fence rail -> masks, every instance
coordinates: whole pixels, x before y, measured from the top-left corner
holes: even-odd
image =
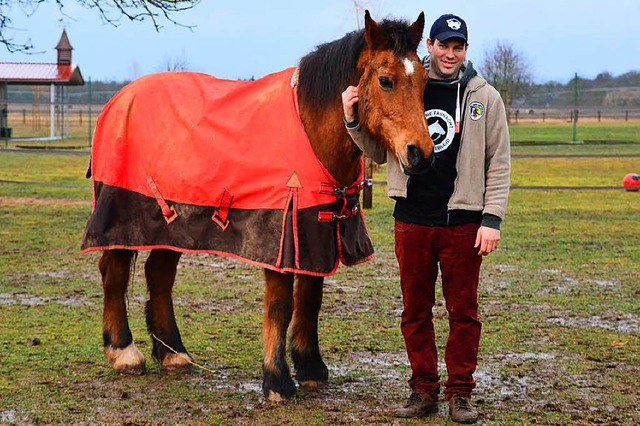
[[[640,121],[640,109],[636,108],[579,108],[576,110],[572,107],[562,108],[548,108],[530,107],[522,106],[524,107],[511,108],[507,111],[511,122],[572,122],[575,111],[577,111],[578,120],[593,121],[599,122],[606,121]]]
[[[63,104],[51,103],[11,102],[0,112],[6,117],[2,121],[9,130],[11,139],[43,138],[51,136],[52,117],[55,125],[56,137],[68,138],[86,136],[94,126],[98,115],[103,108],[103,104],[87,104],[69,103]],[[3,133],[7,133],[6,129]]]

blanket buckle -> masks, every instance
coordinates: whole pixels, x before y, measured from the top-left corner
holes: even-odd
[[[214,211],[211,219],[224,231],[226,230],[229,224],[228,214],[231,203],[233,199],[233,194],[224,189],[218,209]]]
[[[357,215],[359,211],[359,203],[357,203],[350,209],[343,209],[340,213],[336,213],[329,211],[322,211],[318,212],[318,222],[323,222],[323,223],[335,221],[340,221],[344,220],[349,219]]]
[[[169,206],[162,196],[155,182],[150,175],[147,180],[147,183],[153,195],[161,209],[162,214],[165,221],[169,224],[175,220],[178,216],[178,214],[173,206]]]

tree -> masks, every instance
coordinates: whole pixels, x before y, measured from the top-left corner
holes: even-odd
[[[179,56],[171,57],[166,57],[159,71],[186,71],[190,68],[184,51],[184,49]]]
[[[178,25],[182,25],[173,18],[174,14],[194,7],[202,0],[70,0],[66,1],[62,0],[0,0],[0,42],[10,52],[27,52],[35,48],[30,42],[14,41],[12,33],[19,29],[12,27],[11,14],[20,13],[26,16],[33,16],[41,4],[54,1],[62,17],[67,17],[64,8],[64,3],[74,2],[85,8],[94,10],[103,22],[117,27],[122,20],[139,21],[150,21],[157,31],[162,27],[162,22],[166,21]]]
[[[501,95],[506,106],[509,107],[513,101],[523,94],[527,87],[531,85],[533,80],[529,65],[521,53],[517,52],[511,43],[504,41],[498,41],[493,49],[486,52],[480,68],[480,72],[487,81],[498,90]]]
[[[365,10],[370,10],[372,14],[377,15],[377,6],[378,0],[352,0],[352,3],[355,14],[356,19],[357,29],[360,30],[365,27],[363,22]]]
[[[632,108],[636,108],[640,107],[640,90],[637,88],[622,88],[622,90],[612,90],[607,92],[601,105],[605,107]]]

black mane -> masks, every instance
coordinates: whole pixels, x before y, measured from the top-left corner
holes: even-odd
[[[299,65],[298,95],[300,102],[319,108],[325,108],[333,102],[348,85],[357,85],[358,79],[356,66],[360,53],[365,46],[364,29],[346,34],[343,38],[317,46],[316,50],[301,58]],[[415,49],[420,40],[416,40],[409,28],[410,24],[404,20],[394,20],[386,19],[378,24],[386,36],[388,46],[398,56],[403,56]]]

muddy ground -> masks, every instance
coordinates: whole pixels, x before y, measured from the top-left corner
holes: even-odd
[[[147,374],[141,377],[119,376],[109,370],[97,347],[95,360],[73,368],[97,369],[101,373],[91,380],[53,381],[40,384],[74,396],[85,395],[90,401],[88,406],[58,408],[55,402],[45,410],[64,410],[72,424],[248,424],[447,424],[447,404],[442,400],[440,413],[418,421],[394,419],[392,408],[408,395],[406,381],[409,375],[407,358],[400,345],[395,351],[362,350],[352,352],[338,351],[324,353],[330,372],[330,381],[326,387],[314,390],[300,389],[296,397],[280,405],[266,401],[261,394],[261,379],[258,358],[253,369],[232,368],[216,361],[216,354],[209,348],[193,356],[206,370],[195,366],[190,374],[178,376],[165,375],[151,362]],[[582,317],[541,303],[516,303],[493,296],[513,287],[518,269],[504,265],[487,265],[483,273],[482,319],[486,323],[499,320],[510,312],[517,311],[545,320],[538,331],[529,332],[527,348],[540,346],[538,351],[513,350],[496,353],[481,349],[474,400],[480,413],[480,424],[522,424],[631,425],[640,423],[640,414],[626,404],[618,405],[615,394],[640,391],[623,386],[617,391],[611,374],[638,377],[640,367],[597,355],[581,354],[558,345],[550,331],[559,326],[570,330],[599,329],[618,332],[620,345],[637,345],[640,334],[640,316],[605,312]],[[381,301],[375,298],[358,296],[367,286],[361,281],[328,278],[323,315],[357,315],[381,309]],[[101,294],[45,296],[19,292],[0,294],[0,306],[35,307],[45,305],[71,306],[91,310],[101,310]],[[176,294],[175,302],[178,310],[194,312],[229,313],[261,310],[260,295],[253,296],[250,289],[237,289],[246,296],[222,300],[196,300]],[[235,262],[207,256],[186,256],[181,267],[185,269],[211,267],[221,280],[232,271],[235,279],[260,280],[261,274],[254,269]],[[53,418],[14,408],[0,408],[0,424],[39,424],[42,419]],[[539,275],[550,277],[555,283],[548,292],[565,293],[585,284],[584,279],[575,279],[556,270],[540,270]],[[129,295],[130,310],[141,310],[146,296],[138,291]],[[397,298],[383,308],[389,316],[400,318],[401,303]],[[26,279],[64,279],[65,270],[54,273],[40,272]],[[621,284],[615,279],[589,282],[589,286],[612,289]],[[447,315],[441,303],[435,311],[441,332]],[[377,259],[373,270],[389,266],[390,258]],[[25,338],[23,345],[40,345],[41,341]],[[139,344],[143,351],[149,352],[150,345],[145,340]],[[588,368],[572,368],[587,361]],[[372,279],[387,280],[385,274],[377,278],[372,272]],[[179,387],[175,396],[170,389]],[[444,375],[445,365],[441,363],[440,368]]]

